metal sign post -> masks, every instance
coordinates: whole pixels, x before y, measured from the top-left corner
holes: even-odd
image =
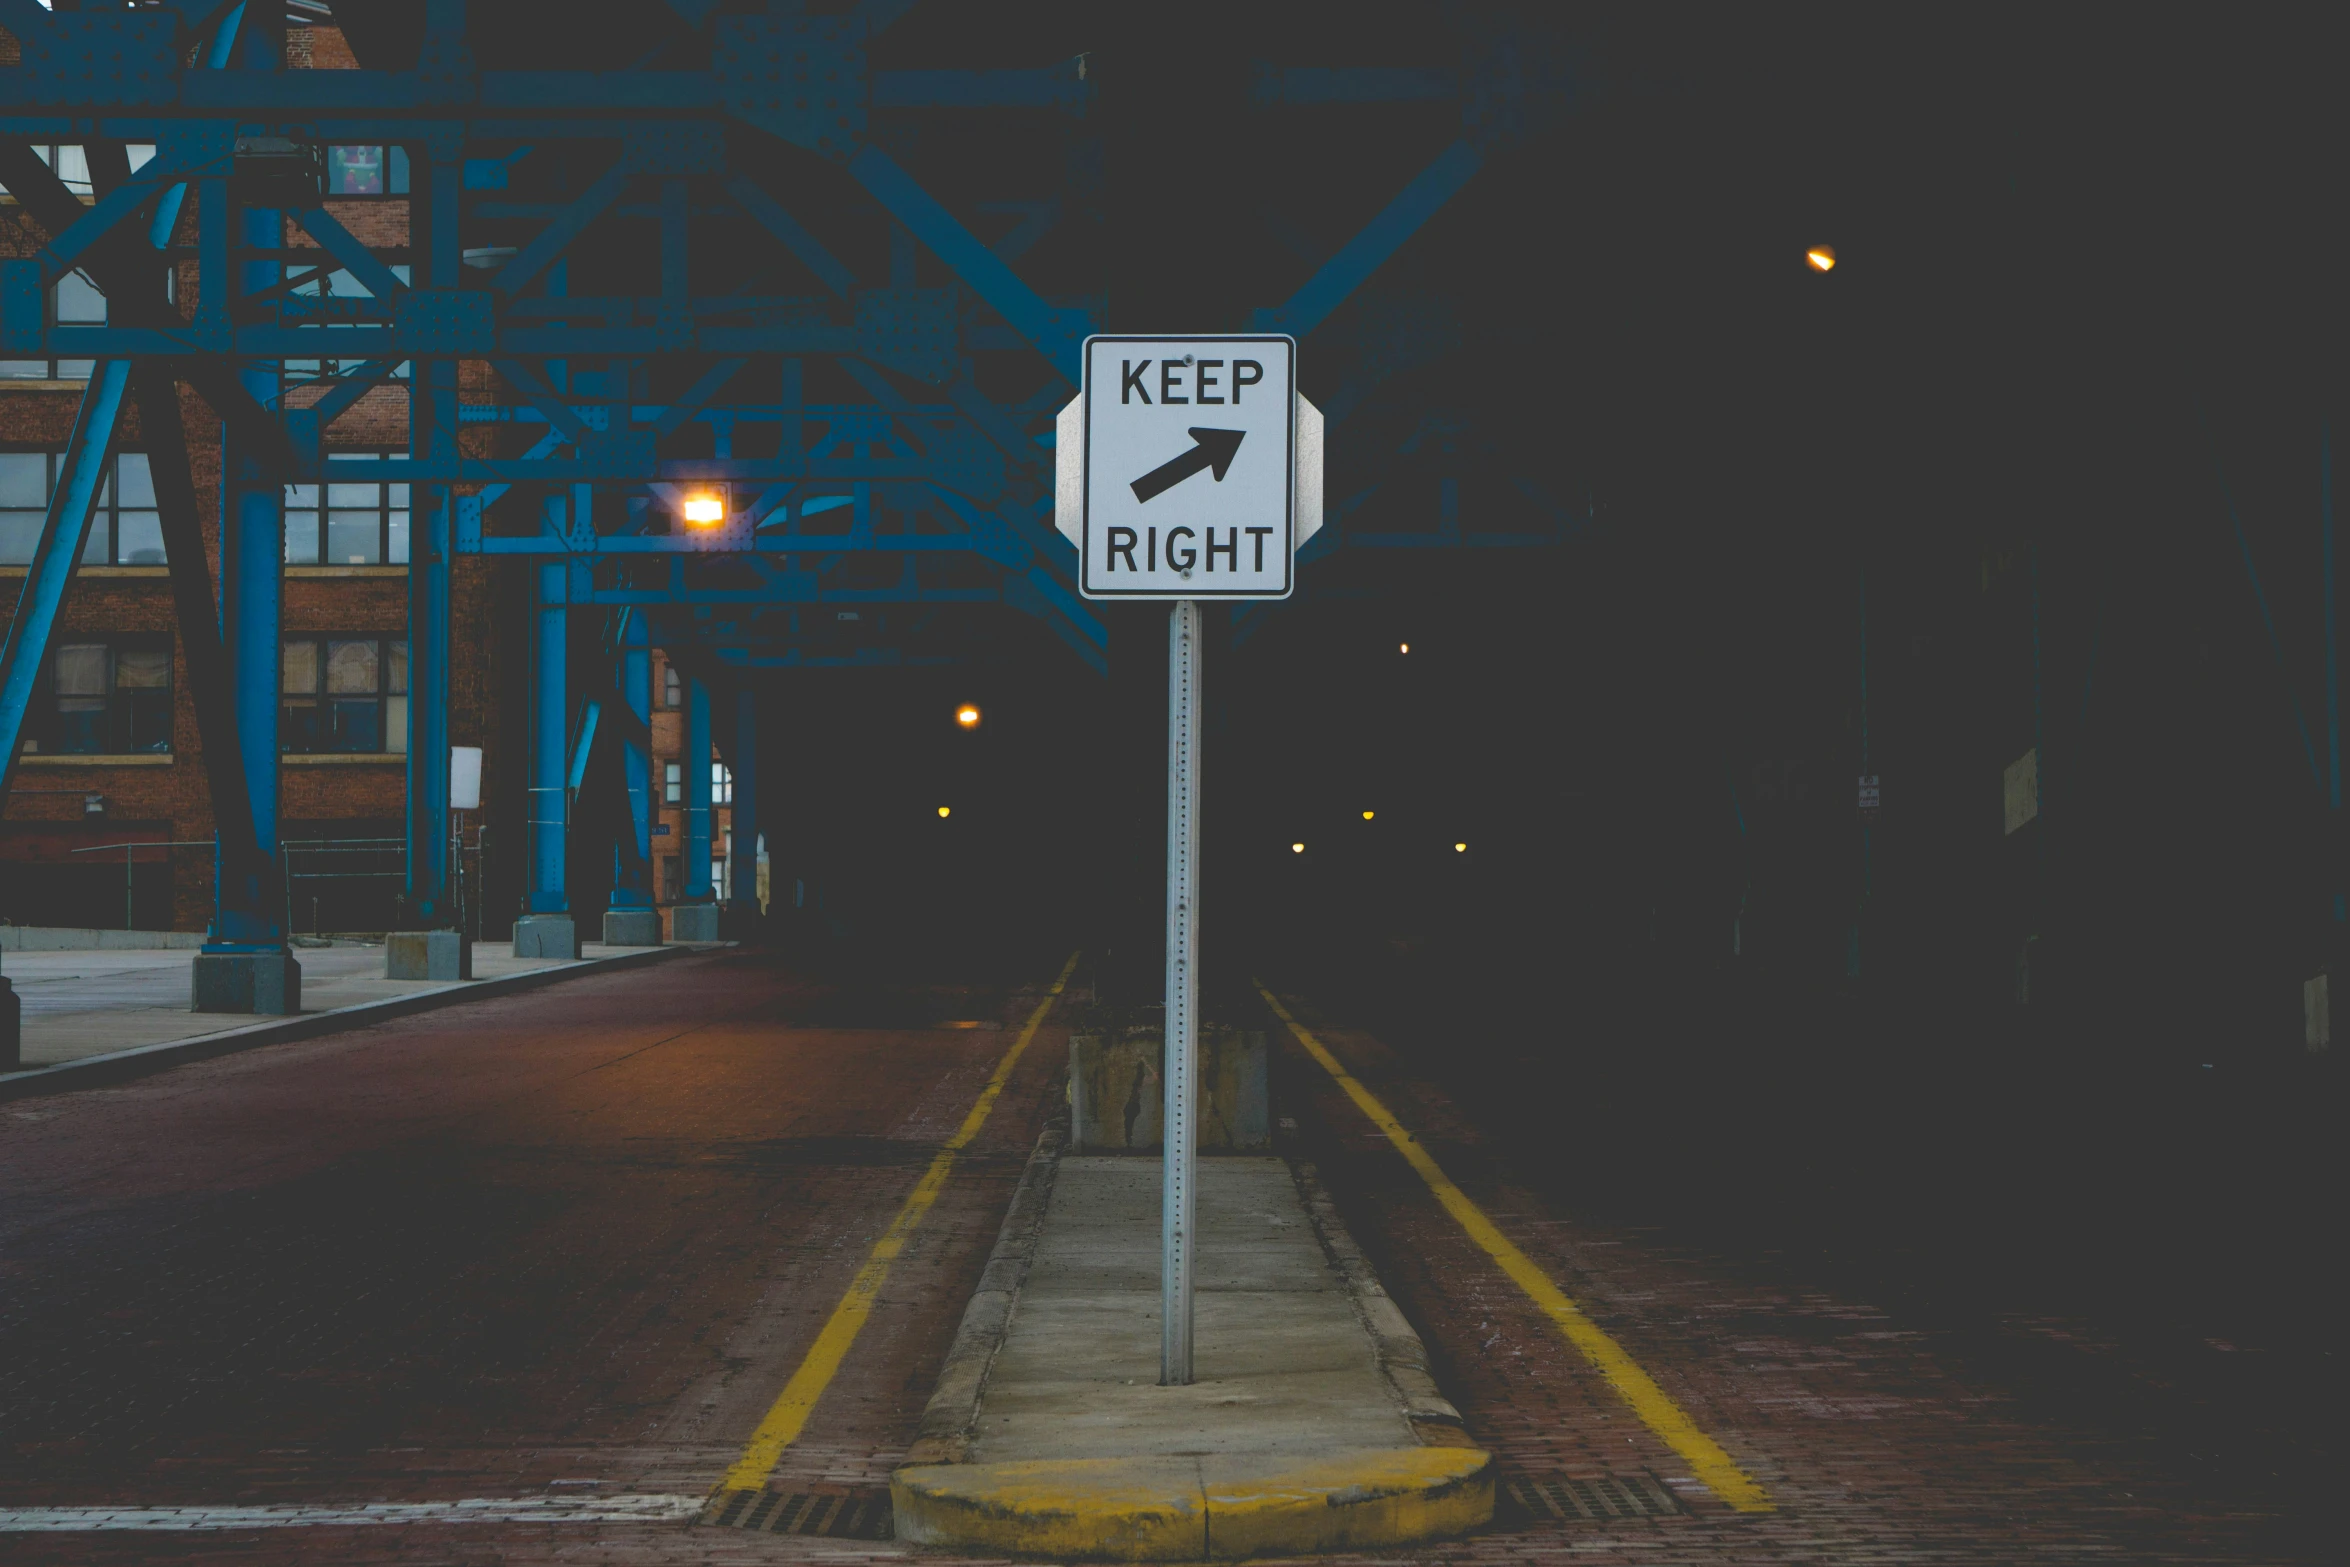
[[[1321,524],[1322,416],[1296,392],[1295,340],[1274,334],[1224,337],[1092,337],[1084,345],[1083,391],[1056,420],[1056,526],[1077,549],[1084,597],[1174,600],[1170,621],[1162,1271],[1162,1386],[1189,1385],[1194,1377],[1193,1309],[1196,1122],[1198,1067],[1199,786],[1204,598],[1280,599],[1292,592],[1295,552]]]
[[[1164,1027],[1164,1170],[1162,1220],[1162,1385],[1189,1385],[1193,1379],[1194,1086],[1197,1075],[1198,806],[1202,614],[1196,601],[1177,600],[1170,616],[1167,841],[1166,972]]]

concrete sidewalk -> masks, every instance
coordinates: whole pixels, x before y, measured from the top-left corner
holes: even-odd
[[[302,970],[302,1011],[289,1017],[190,1011],[192,953],[182,950],[10,950],[0,964],[22,1004],[22,1071],[0,1073],[0,1098],[67,1085],[83,1077],[133,1075],[232,1049],[316,1035],[429,1006],[439,1005],[721,944],[675,944],[650,949],[583,944],[581,960],[514,958],[509,943],[476,943],[472,981],[389,980],[384,977],[385,953],[381,945],[341,944],[296,951]]]
[[[1194,1386],[1160,1388],[1159,1161],[1140,1157],[1071,1157],[1045,1163],[1051,1191],[1040,1216],[1013,1215],[924,1422],[925,1440],[892,1483],[900,1539],[1054,1556],[1184,1560],[1398,1545],[1461,1532],[1490,1517],[1493,1491],[1487,1455],[1462,1446],[1455,1414],[1436,1396],[1417,1342],[1323,1202],[1312,1202],[1283,1159],[1223,1156],[1198,1161]],[[998,1331],[970,1331],[1026,1261]]]

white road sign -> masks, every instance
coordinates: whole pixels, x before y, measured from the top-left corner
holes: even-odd
[[[1086,598],[1285,599],[1292,589],[1294,551],[1320,522],[1321,416],[1296,393],[1296,344],[1287,335],[1090,337],[1084,345],[1084,391],[1060,416],[1056,432],[1057,524],[1081,552],[1080,590]]]

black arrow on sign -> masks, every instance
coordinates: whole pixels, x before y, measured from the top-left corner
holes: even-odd
[[[1221,483],[1246,433],[1240,430],[1193,427],[1188,432],[1197,444],[1189,450],[1132,482],[1131,487],[1139,503],[1146,503],[1203,469],[1212,468],[1214,481]]]

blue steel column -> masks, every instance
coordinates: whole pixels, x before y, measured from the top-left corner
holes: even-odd
[[[532,740],[530,768],[528,913],[559,915],[569,913],[566,872],[568,799],[567,755],[568,563],[560,560],[536,563],[532,660]]]
[[[756,861],[759,838],[757,767],[757,709],[753,691],[745,684],[736,691],[733,755],[732,823],[733,843],[730,858],[731,905],[737,916],[757,911]]]
[[[712,808],[712,756],[713,738],[708,687],[699,679],[689,679],[687,686],[687,719],[683,766],[686,810],[686,853],[688,857],[683,890],[684,902],[706,902],[713,898],[714,890],[710,876],[713,849]]]
[[[216,910],[205,953],[282,954],[287,951],[279,843],[280,759],[279,721],[283,561],[283,480],[233,428],[225,436],[222,561],[223,633],[231,674],[238,745],[253,811],[257,861],[251,868],[221,865],[216,884]],[[283,245],[282,215],[277,209],[235,207],[237,231],[246,247],[273,252]],[[274,71],[283,67],[275,29],[260,27],[244,30],[235,54],[244,69]],[[243,388],[267,409],[282,407],[282,366],[274,361],[252,361],[239,373]],[[238,293],[270,291],[280,280],[280,262],[271,259],[245,262],[236,269]]]
[[[450,925],[456,912],[448,894],[449,782],[454,494],[447,485],[432,485],[413,493],[407,612],[410,653],[410,729],[407,774],[407,890],[413,917],[427,928]],[[458,225],[463,169],[461,140],[453,130],[441,129],[427,139],[424,282],[435,289],[459,287],[462,258]],[[455,359],[439,358],[410,364],[410,453],[414,458],[445,461],[454,458],[458,368]]]
[[[11,783],[31,699],[68,586],[84,548],[95,501],[114,449],[131,368],[127,359],[98,364],[87,387],[14,616],[0,641],[0,799],[4,799]]]
[[[651,758],[635,737],[622,742],[622,759],[629,814],[624,830],[632,833],[636,852],[632,857],[616,844],[612,908],[649,910],[655,907],[650,880]],[[641,725],[649,730],[651,699],[649,627],[644,613],[625,610],[617,675],[619,693]]]

